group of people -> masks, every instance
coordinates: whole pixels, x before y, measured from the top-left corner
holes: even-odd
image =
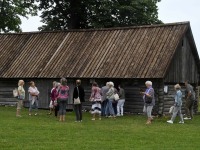
[[[29,94],[29,99],[30,103],[29,110],[29,116],[33,115],[32,114],[32,110],[35,109],[35,115],[37,115],[38,107],[38,103],[39,93],[40,93],[35,85],[35,84],[32,80],[30,83],[29,81],[29,86],[28,90]],[[21,115],[20,111],[23,105],[23,101],[25,98],[24,82],[23,80],[19,80],[18,85],[18,95],[17,110],[16,115],[17,117],[21,117]]]
[[[114,87],[114,83],[110,81],[105,84],[101,89],[95,81],[92,85],[90,99],[89,99],[92,104],[91,111],[93,121],[97,119],[101,120],[101,117],[104,116],[110,118],[116,118],[116,116],[123,116],[124,114],[125,92],[121,85],[118,86],[118,90]],[[55,117],[59,112],[59,121],[64,122],[66,114],[66,108],[69,97],[69,86],[67,86],[67,79],[61,78],[60,82],[53,81],[53,87],[50,95],[51,99],[49,107],[50,107],[49,115],[55,110]],[[182,103],[182,96],[181,87],[178,83],[174,86],[175,90],[173,113],[171,120],[166,121],[169,123],[173,123],[178,113],[180,117],[180,123],[184,123],[184,119],[187,120],[193,118],[193,105],[195,98],[195,93],[192,86],[187,80],[185,83],[186,89],[186,113],[187,117],[183,118],[181,111]],[[152,114],[152,110],[155,103],[154,89],[153,89],[151,81],[145,81],[146,89],[147,90],[139,92],[143,95],[144,105],[143,111],[147,116],[147,120],[146,124],[151,124],[153,119]],[[82,103],[85,102],[85,93],[84,89],[81,85],[81,80],[76,80],[76,85],[73,91],[73,97],[74,109],[76,116],[76,122],[82,122]],[[38,109],[39,91],[32,80],[29,84],[28,92],[29,94],[29,115],[31,116],[34,109],[36,116]],[[16,117],[21,117],[20,111],[22,107],[25,97],[24,82],[23,80],[19,80],[18,85],[18,97]],[[116,94],[118,98],[116,100]]]
[[[173,112],[171,119],[166,122],[172,124],[173,124],[174,121],[177,115],[179,114],[180,119],[179,123],[183,124],[184,122],[184,120],[189,120],[193,119],[193,107],[195,99],[195,92],[192,85],[188,83],[190,82],[189,81],[185,81],[186,92],[185,95],[185,108],[186,116],[184,119],[182,113],[181,114],[182,105],[182,97],[181,86],[178,84],[177,83],[174,87],[175,91],[174,99],[175,101],[174,105],[172,113]]]
[[[116,116],[123,116],[124,112],[124,109],[123,109],[125,101],[125,93],[123,88],[119,85],[118,88],[119,89],[118,91],[115,87],[114,89],[114,83],[110,81],[111,82],[107,82],[106,85],[101,88],[99,88],[97,83],[95,81],[92,85],[92,90],[90,98],[90,100],[92,103],[92,107],[91,112],[93,115],[93,116],[92,120],[96,120],[96,116],[100,117],[99,118],[99,120],[101,120],[101,116],[103,116],[111,118],[116,118]],[[115,97],[116,93],[117,94],[119,98],[117,100]]]

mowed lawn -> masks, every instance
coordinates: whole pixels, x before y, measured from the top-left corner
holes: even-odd
[[[185,122],[185,124],[178,124],[178,118],[175,124],[167,124],[166,122],[168,118],[155,118],[153,124],[149,125],[145,125],[146,118],[145,116],[133,115],[127,115],[123,117],[119,117],[116,119],[112,119],[102,118],[102,120],[91,121],[91,115],[87,112],[84,113],[84,118],[82,123],[74,123],[75,116],[73,112],[68,112],[65,123],[58,122],[58,119],[53,116],[47,115],[48,111],[46,110],[39,110],[39,116],[28,116],[28,109],[23,109],[22,114],[23,118],[15,118],[15,107],[8,107],[0,106],[0,149],[2,150],[6,149],[21,150],[47,150],[60,150],[64,149],[69,150],[90,150],[94,149],[99,150],[118,150],[152,149],[156,150],[173,149],[178,149],[182,150],[192,149],[196,150],[200,149],[200,116],[196,115],[194,120]]]

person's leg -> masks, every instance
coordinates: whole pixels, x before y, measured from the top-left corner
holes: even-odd
[[[109,103],[108,100],[106,104],[105,113],[106,117],[108,117],[109,113]]]
[[[16,115],[17,117],[21,117],[20,113],[21,107],[22,109],[23,101],[21,100],[20,99],[17,103],[17,108]]]
[[[63,104],[63,112],[62,121],[65,121],[66,113],[66,111],[67,101],[64,101]]]
[[[114,114],[114,111],[112,103],[113,100],[109,100],[108,103],[109,107],[109,111],[110,115],[116,116]]]
[[[102,107],[101,111],[101,115],[104,116],[105,114],[105,109],[104,104],[105,106],[105,100],[104,100],[101,105],[101,109]]]
[[[185,105],[185,107],[186,117],[190,117],[190,109],[189,111],[190,104],[190,100],[187,99]]]
[[[190,118],[193,119],[193,102],[194,101],[190,100],[188,105],[190,106],[188,106],[189,110]]]
[[[55,105],[55,116],[56,118],[58,113],[59,109],[58,103],[56,107]]]
[[[30,100],[29,103],[29,115],[33,115],[31,114],[32,112],[32,106],[33,108],[32,100]]]
[[[147,115],[148,119],[146,124],[151,124],[152,116],[151,115],[153,106],[147,106]]]
[[[121,116],[125,115],[124,114],[124,108],[123,110],[125,101],[124,99],[122,100],[121,101]]]
[[[171,119],[171,120],[173,123],[175,119],[179,110],[180,110],[179,107],[174,107],[173,113]]]
[[[183,116],[181,111],[181,107],[180,107],[178,112],[179,114],[180,120],[183,124],[184,123]]]
[[[79,110],[79,121],[82,121],[83,117],[82,110],[82,104],[79,104],[79,108],[78,106]]]
[[[79,114],[78,109],[78,105],[74,105],[74,109],[76,117],[76,121],[79,121],[79,115],[78,112]]]
[[[63,111],[63,104],[61,100],[59,103],[59,121],[62,121]]]
[[[113,108],[114,112],[114,115],[117,115],[117,101],[112,101],[115,103],[112,103]]]
[[[38,109],[38,100],[35,100],[35,115],[37,115]]]
[[[120,116],[120,112],[121,104],[121,100],[118,100],[117,107],[117,116]]]

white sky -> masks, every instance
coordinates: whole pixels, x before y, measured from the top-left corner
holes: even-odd
[[[190,21],[190,23],[195,41],[199,55],[200,53],[200,16],[199,18],[200,12],[200,0],[160,0],[162,1],[158,3],[158,7],[159,11],[158,10],[159,15],[159,19],[163,21],[165,23],[179,22],[186,21]],[[42,24],[40,21],[40,17],[36,16],[34,17],[29,17],[28,21],[26,18],[22,18],[22,23],[21,27],[23,31],[24,32],[37,31],[39,26],[43,25]]]

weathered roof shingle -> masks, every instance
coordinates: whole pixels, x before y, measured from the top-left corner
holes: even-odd
[[[188,22],[183,23],[178,23],[162,25],[142,26],[136,27],[103,29],[93,30],[80,30],[56,32],[38,32],[15,34],[0,34],[0,77],[5,78],[57,78],[61,77],[80,78],[163,78],[168,68],[177,47],[189,26]]]

